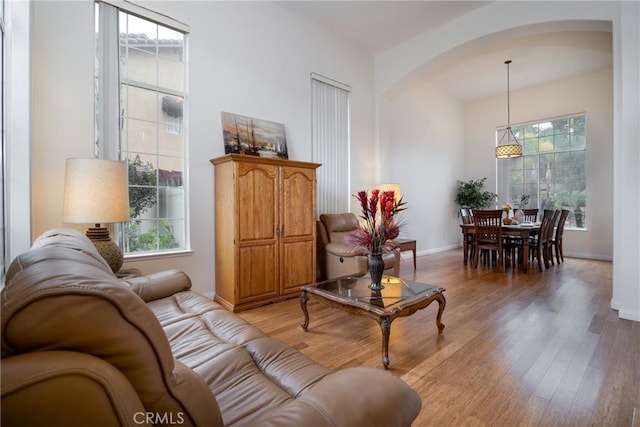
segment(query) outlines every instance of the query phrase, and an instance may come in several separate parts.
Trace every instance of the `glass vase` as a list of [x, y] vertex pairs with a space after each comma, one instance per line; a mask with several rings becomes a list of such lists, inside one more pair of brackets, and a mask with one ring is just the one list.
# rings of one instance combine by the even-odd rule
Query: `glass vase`
[[384, 288], [381, 282], [384, 269], [384, 262], [382, 258], [382, 254], [378, 253], [379, 254], [370, 254], [368, 258], [368, 267], [370, 275], [371, 281], [369, 288], [373, 290], [379, 290]]

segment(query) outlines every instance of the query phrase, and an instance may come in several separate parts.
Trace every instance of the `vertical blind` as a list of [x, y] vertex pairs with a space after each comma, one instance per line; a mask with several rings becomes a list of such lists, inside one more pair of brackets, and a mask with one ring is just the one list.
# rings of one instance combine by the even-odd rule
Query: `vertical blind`
[[311, 74], [312, 98], [312, 161], [323, 164], [317, 174], [317, 211], [318, 215], [325, 213], [341, 213], [349, 211], [350, 186], [349, 159], [349, 95], [350, 87], [340, 83], [316, 74]]

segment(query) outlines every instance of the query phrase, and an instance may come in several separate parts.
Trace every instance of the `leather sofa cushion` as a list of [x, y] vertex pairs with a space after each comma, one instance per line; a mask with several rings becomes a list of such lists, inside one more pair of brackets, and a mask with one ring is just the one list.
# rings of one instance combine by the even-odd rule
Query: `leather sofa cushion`
[[296, 350], [266, 335], [258, 329], [204, 296], [191, 292], [183, 292], [161, 300], [152, 301], [147, 303], [160, 321], [166, 333], [175, 356], [204, 379], [215, 396], [223, 416], [224, 425], [234, 425], [241, 421], [250, 425], [252, 420], [259, 419], [279, 407], [288, 404], [307, 389], [332, 372], [311, 360]]
[[114, 277], [111, 268], [105, 260], [97, 251], [93, 243], [80, 232], [73, 229], [61, 229], [52, 229], [45, 232], [37, 238], [32, 245], [32, 249], [49, 247], [66, 248], [79, 252], [86, 256], [84, 260], [89, 260], [91, 264]]
[[174, 355], [203, 378], [216, 398], [226, 426], [343, 426], [347, 427], [372, 426], [407, 426], [420, 413], [421, 403], [418, 395], [404, 383], [385, 371], [368, 368], [349, 368], [334, 372], [316, 363], [295, 349], [268, 336], [258, 329], [204, 296], [191, 292], [179, 292], [167, 298], [151, 301], [148, 305], [160, 321], [166, 333]]

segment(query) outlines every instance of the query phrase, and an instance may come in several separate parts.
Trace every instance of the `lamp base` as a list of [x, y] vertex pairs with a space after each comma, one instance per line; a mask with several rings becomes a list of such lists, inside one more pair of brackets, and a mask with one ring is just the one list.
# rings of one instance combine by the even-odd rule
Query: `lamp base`
[[100, 227], [97, 223], [95, 227], [91, 227], [87, 230], [86, 235], [94, 244], [98, 252], [105, 260], [112, 270], [114, 274], [122, 268], [123, 260], [122, 251], [114, 241], [110, 239], [109, 230], [105, 227]]

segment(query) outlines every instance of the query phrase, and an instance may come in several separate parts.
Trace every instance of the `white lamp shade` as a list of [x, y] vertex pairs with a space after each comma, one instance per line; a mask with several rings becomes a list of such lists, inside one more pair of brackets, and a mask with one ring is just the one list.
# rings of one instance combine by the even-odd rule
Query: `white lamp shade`
[[382, 184], [378, 184], [373, 188], [380, 190], [381, 192], [384, 191], [393, 191], [394, 193], [394, 199], [395, 201], [399, 201], [402, 196], [400, 185], [399, 183], [380, 183]]
[[63, 221], [68, 223], [91, 224], [126, 222], [129, 218], [128, 176], [126, 163], [116, 161], [97, 159], [67, 159], [66, 164], [63, 213]]

